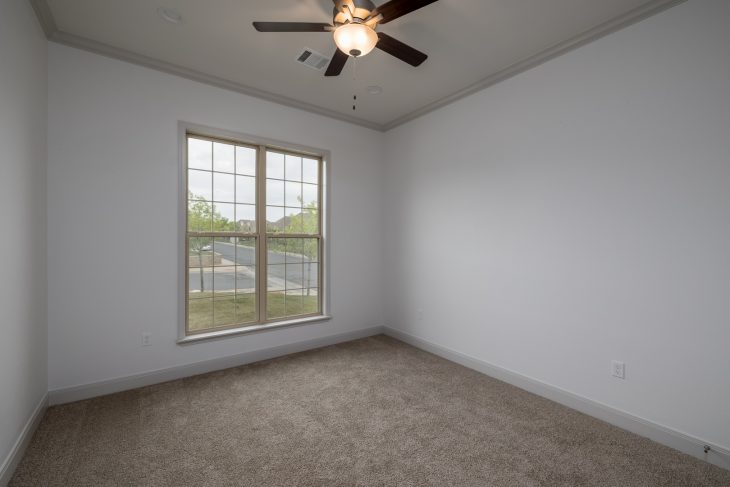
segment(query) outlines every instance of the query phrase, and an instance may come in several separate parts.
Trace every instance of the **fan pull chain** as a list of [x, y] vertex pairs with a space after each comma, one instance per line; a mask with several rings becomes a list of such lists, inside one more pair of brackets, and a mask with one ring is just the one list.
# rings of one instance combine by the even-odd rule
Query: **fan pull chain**
[[352, 106], [353, 111], [356, 111], [357, 98], [356, 91], [356, 80], [357, 60], [357, 56], [353, 56], [353, 90], [355, 93], [353, 96], [353, 108]]

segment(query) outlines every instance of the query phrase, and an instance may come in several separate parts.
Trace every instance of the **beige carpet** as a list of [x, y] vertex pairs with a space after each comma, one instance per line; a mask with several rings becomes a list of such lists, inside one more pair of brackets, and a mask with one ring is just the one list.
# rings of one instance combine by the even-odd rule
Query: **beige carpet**
[[49, 408], [10, 485], [15, 486], [519, 486], [730, 486], [730, 471], [723, 470], [384, 336], [379, 336], [237, 368], [56, 407]]

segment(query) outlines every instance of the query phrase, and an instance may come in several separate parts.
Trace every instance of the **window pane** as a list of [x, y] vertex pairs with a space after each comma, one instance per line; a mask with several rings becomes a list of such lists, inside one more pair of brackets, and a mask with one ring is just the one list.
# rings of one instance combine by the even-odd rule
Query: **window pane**
[[202, 268], [190, 268], [188, 275], [188, 297], [191, 299], [197, 299], [211, 297], [213, 273], [212, 267], [204, 267]]
[[297, 263], [301, 264], [304, 260], [303, 251], [303, 239], [295, 238], [287, 238], [286, 241], [286, 263]]
[[253, 266], [236, 266], [236, 293], [238, 294], [255, 293], [256, 282], [255, 267]]
[[302, 184], [298, 182], [285, 181], [285, 206], [292, 207], [302, 207]]
[[266, 211], [267, 219], [267, 227], [266, 231], [270, 233], [275, 233], [282, 232], [286, 226], [285, 215], [285, 209], [281, 207], [273, 207], [269, 206]]
[[212, 174], [211, 172], [196, 170], [188, 170], [188, 199], [203, 200], [212, 201], [212, 189], [213, 185]]
[[285, 286], [287, 290], [294, 289], [301, 289], [304, 287], [303, 282], [303, 264], [286, 264], [286, 281]]
[[246, 323], [255, 321], [256, 317], [256, 296], [253, 294], [240, 294], [235, 297], [235, 315], [236, 323]]
[[[212, 254], [213, 249], [212, 244], [212, 237], [192, 237], [188, 239], [188, 249], [189, 253], [188, 262], [189, 267], [203, 267], [208, 266], [209, 258]], [[207, 261], [205, 257], [208, 257]]]
[[235, 231], [235, 205], [231, 203], [215, 203], [213, 206], [214, 210], [213, 227], [213, 231], [222, 232], [230, 232]]
[[318, 186], [310, 184], [303, 184], [302, 197], [303, 207], [309, 207], [314, 209], [318, 209]]
[[188, 298], [193, 299], [198, 299], [206, 296], [200, 291], [203, 289], [203, 284], [201, 281], [206, 270], [199, 267], [190, 267], [188, 270]]
[[247, 176], [236, 176], [236, 194], [235, 201], [238, 203], [245, 203], [254, 204], [256, 199], [256, 191], [255, 178]]
[[301, 157], [289, 155], [285, 155], [285, 179], [292, 181], [301, 181], [302, 175], [302, 161]]
[[271, 152], [267, 152], [266, 157], [266, 177], [269, 178], [280, 179], [284, 179], [284, 155], [279, 153]]
[[272, 237], [267, 239], [267, 291], [267, 319], [276, 319], [301, 315], [316, 314], [319, 310], [318, 288], [319, 284], [319, 238]]
[[209, 237], [193, 237], [188, 240], [188, 285], [189, 297], [192, 299], [210, 296], [209, 292], [212, 291], [212, 278], [213, 252], [212, 239]]
[[302, 282], [304, 288], [313, 288], [319, 286], [319, 262], [309, 262], [302, 265], [303, 271]]
[[225, 294], [233, 294], [235, 291], [235, 267], [231, 266], [227, 266], [223, 267], [214, 267], [214, 275], [213, 290], [216, 295]]
[[256, 238], [251, 238], [243, 237], [237, 239], [236, 250], [236, 263], [239, 265], [250, 265], [252, 266], [256, 264]]
[[213, 246], [214, 257], [213, 264], [216, 266], [230, 266], [235, 264], [235, 247], [234, 243], [235, 239], [234, 237], [216, 237]]
[[226, 326], [235, 324], [235, 296], [229, 296], [227, 297], [214, 299], [214, 308], [213, 312], [214, 322], [214, 326], [217, 327]]
[[287, 233], [303, 233], [303, 216], [301, 208], [286, 208], [286, 225], [284, 231]]
[[285, 301], [285, 296], [284, 292], [269, 292], [267, 295], [267, 319], [273, 319], [280, 318], [286, 316]]
[[285, 283], [286, 281], [286, 264], [272, 264], [268, 265], [267, 282], [267, 289], [270, 291], [275, 291], [284, 290], [286, 287]]
[[188, 168], [193, 168], [202, 169], [210, 171], [212, 168], [212, 142], [204, 140], [192, 138], [188, 138]]
[[230, 174], [214, 173], [213, 180], [213, 199], [217, 202], [235, 202], [235, 197], [234, 185], [235, 183], [235, 176]]
[[302, 314], [313, 314], [319, 312], [318, 288], [309, 288], [304, 290], [302, 301]]
[[285, 183], [282, 181], [267, 179], [266, 183], [266, 195], [267, 205], [284, 206], [285, 199], [284, 194]]
[[212, 205], [204, 201], [190, 201], [188, 204], [188, 213], [187, 217], [188, 223], [188, 230], [194, 232], [207, 232], [211, 231], [212, 225]]
[[240, 204], [236, 206], [236, 227], [235, 231], [243, 233], [256, 233], [256, 222], [255, 205], [244, 205]]
[[303, 158], [303, 169], [302, 171], [303, 175], [302, 179], [305, 183], [309, 183], [318, 184], [319, 182], [318, 176], [319, 160]]
[[319, 239], [313, 238], [305, 238], [301, 239], [302, 243], [302, 254], [304, 258], [304, 261], [310, 262], [315, 261], [319, 261]]
[[254, 176], [256, 175], [256, 150], [252, 148], [238, 146], [236, 149], [236, 172], [239, 174]]
[[285, 297], [285, 308], [287, 316], [294, 316], [302, 314], [302, 289], [297, 289], [299, 290], [287, 291]]
[[304, 209], [302, 220], [303, 220], [303, 228], [302, 233], [309, 234], [319, 234], [319, 228], [318, 211], [310, 209]]
[[215, 142], [213, 146], [213, 165], [214, 171], [233, 173], [234, 171], [234, 145]]
[[287, 242], [287, 239], [283, 238], [267, 238], [267, 264], [283, 264], [285, 261], [285, 255]]
[[188, 331], [199, 331], [211, 328], [213, 324], [213, 300], [209, 298], [207, 299], [192, 299], [188, 300]]

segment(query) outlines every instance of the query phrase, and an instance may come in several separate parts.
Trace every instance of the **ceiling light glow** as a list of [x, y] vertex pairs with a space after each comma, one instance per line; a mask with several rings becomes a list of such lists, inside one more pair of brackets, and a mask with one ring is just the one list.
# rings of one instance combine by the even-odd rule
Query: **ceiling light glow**
[[337, 46], [344, 53], [354, 57], [365, 56], [373, 50], [378, 41], [378, 36], [374, 29], [364, 24], [356, 23], [349, 23], [339, 26], [334, 32], [334, 39]]

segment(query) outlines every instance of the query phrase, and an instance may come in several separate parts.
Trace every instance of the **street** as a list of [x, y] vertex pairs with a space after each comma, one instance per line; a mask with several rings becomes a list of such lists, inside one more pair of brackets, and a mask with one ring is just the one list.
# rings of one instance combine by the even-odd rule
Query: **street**
[[[239, 293], [255, 293], [255, 249], [251, 247], [224, 242], [216, 241], [214, 245], [214, 252], [222, 257], [222, 262], [214, 268], [208, 267], [202, 268], [203, 291], [232, 292], [237, 289]], [[308, 262], [304, 255], [274, 251], [267, 251], [268, 269], [268, 291], [279, 291], [318, 287], [318, 263]], [[192, 294], [201, 290], [201, 268], [189, 268], [189, 289]]]

